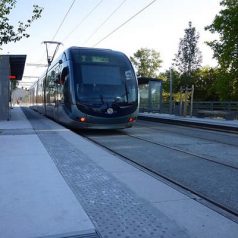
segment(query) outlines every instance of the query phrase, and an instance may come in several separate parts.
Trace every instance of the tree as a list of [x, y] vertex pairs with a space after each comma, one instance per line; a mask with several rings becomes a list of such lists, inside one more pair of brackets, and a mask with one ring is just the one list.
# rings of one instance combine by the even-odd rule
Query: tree
[[[204, 28], [212, 33], [219, 33], [219, 39], [207, 43], [213, 50], [214, 56], [218, 61], [220, 68], [222, 76], [220, 78], [223, 83], [220, 83], [225, 87], [224, 96], [227, 92], [233, 99], [238, 99], [238, 32], [238, 0], [224, 0], [219, 3], [223, 8], [215, 18], [212, 24]], [[224, 78], [225, 74], [227, 79]]]
[[174, 64], [173, 64], [178, 71], [181, 75], [181, 81], [186, 81], [182, 83], [189, 84], [188, 80], [191, 80], [192, 73], [194, 72], [201, 67], [202, 57], [201, 53], [197, 45], [199, 39], [199, 35], [196, 31], [195, 27], [192, 27], [192, 23], [190, 21], [189, 23], [189, 27], [185, 29], [185, 33], [184, 38], [180, 39], [178, 53], [175, 55]]
[[9, 19], [8, 17], [12, 9], [15, 8], [16, 4], [16, 0], [1, 0], [0, 5], [0, 48], [3, 44], [7, 44], [10, 42], [16, 42], [20, 40], [24, 37], [29, 37], [29, 34], [26, 33], [26, 29], [30, 27], [32, 22], [41, 17], [41, 15], [43, 8], [42, 8], [37, 5], [33, 5], [33, 14], [31, 18], [26, 21], [26, 24], [21, 21], [18, 22], [18, 26], [14, 27], [14, 26], [10, 24]]
[[133, 57], [130, 57], [130, 58], [136, 69], [137, 73], [138, 76], [143, 77], [147, 77], [156, 78], [157, 76], [158, 71], [161, 66], [162, 61], [160, 58], [160, 53], [154, 50], [155, 49], [141, 48], [135, 53], [134, 53]]
[[[170, 76], [172, 76], [172, 89], [173, 101], [179, 101], [179, 93], [176, 93], [180, 91], [179, 81], [179, 77], [180, 77], [179, 73], [175, 70], [173, 69], [172, 71], [168, 70], [167, 70], [164, 72], [160, 73], [158, 78], [162, 80], [163, 81], [162, 86], [163, 84], [162, 90], [163, 102], [169, 102], [170, 96]], [[172, 75], [170, 74], [171, 72], [172, 74]]]
[[[166, 70], [166, 71], [159, 74], [159, 79], [162, 79], [163, 81], [163, 90], [168, 93], [169, 93], [170, 87], [170, 70]], [[180, 76], [178, 72], [174, 69], [172, 71], [173, 86], [172, 84], [173, 90], [174, 92], [178, 92], [180, 88], [179, 81], [179, 76]]]
[[195, 72], [194, 77], [194, 86], [196, 90], [195, 89], [194, 96], [194, 100], [201, 101], [215, 101], [219, 100], [219, 95], [217, 91], [217, 79], [219, 72], [220, 71], [216, 68], [207, 67], [203, 67], [201, 68]]
[[219, 68], [218, 71], [217, 78], [215, 86], [217, 94], [219, 95], [219, 99], [222, 101], [233, 100], [238, 100], [238, 95], [237, 91], [238, 89], [238, 85], [236, 85], [231, 84], [235, 82], [234, 81], [233, 75], [225, 71], [221, 68]]

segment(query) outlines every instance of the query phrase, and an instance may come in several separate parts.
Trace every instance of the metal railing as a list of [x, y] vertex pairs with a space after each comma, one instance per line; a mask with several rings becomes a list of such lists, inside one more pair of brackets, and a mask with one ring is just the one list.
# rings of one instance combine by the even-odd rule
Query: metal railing
[[204, 109], [213, 111], [216, 110], [220, 110], [224, 111], [231, 112], [235, 111], [238, 112], [238, 101], [221, 101], [223, 102], [217, 101], [198, 101], [193, 103], [193, 108], [195, 111], [198, 110]]
[[[202, 117], [219, 118], [232, 119], [230, 120], [238, 119], [238, 101], [194, 101], [192, 111], [190, 111], [191, 106], [188, 102], [187, 108], [188, 106], [187, 110], [184, 110], [184, 104], [182, 104], [178, 102], [173, 102], [172, 109], [172, 114], [183, 116], [192, 116]], [[169, 102], [164, 102], [162, 103], [159, 111], [155, 111], [156, 105], [152, 108], [148, 107], [146, 107], [147, 103], [143, 102], [140, 107], [140, 111], [155, 112], [170, 114], [170, 106]], [[184, 113], [184, 111], [188, 111], [186, 115]], [[155, 105], [156, 103], [152, 104]]]

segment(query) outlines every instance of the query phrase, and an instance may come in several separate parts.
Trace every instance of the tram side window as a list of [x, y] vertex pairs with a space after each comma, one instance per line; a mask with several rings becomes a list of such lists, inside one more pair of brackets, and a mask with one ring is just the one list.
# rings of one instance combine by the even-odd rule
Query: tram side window
[[70, 105], [71, 101], [70, 90], [69, 77], [70, 76], [66, 75], [64, 81], [63, 93], [64, 97], [64, 102], [66, 105]]
[[37, 89], [37, 94], [36, 103], [40, 105], [43, 104], [44, 100], [43, 91], [43, 78], [39, 80], [37, 84], [38, 84]]
[[60, 78], [59, 81], [58, 85], [57, 85], [58, 101], [62, 103], [64, 100], [63, 90], [64, 84], [63, 86], [64, 82], [62, 80], [60, 74], [59, 77]]
[[137, 94], [135, 79], [133, 76], [133, 74], [131, 70], [126, 70], [128, 71], [125, 71], [126, 86], [128, 93], [128, 102], [132, 102], [136, 100]]
[[[61, 102], [59, 103], [64, 103], [65, 101], [65, 93], [68, 94], [64, 91], [66, 90], [65, 87], [65, 80], [68, 74], [68, 70], [66, 69], [63, 70], [61, 74], [61, 72], [60, 68], [58, 68], [57, 75], [57, 92], [58, 96], [57, 97], [57, 101]], [[67, 84], [66, 87], [68, 87]]]
[[55, 84], [56, 76], [56, 72], [54, 69], [51, 73], [49, 84], [49, 91], [50, 103], [55, 103], [56, 86]]

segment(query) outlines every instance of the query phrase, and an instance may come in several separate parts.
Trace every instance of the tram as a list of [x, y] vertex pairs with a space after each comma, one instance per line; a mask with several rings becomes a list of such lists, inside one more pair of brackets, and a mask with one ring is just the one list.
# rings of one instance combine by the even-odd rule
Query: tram
[[30, 89], [30, 98], [33, 109], [71, 128], [113, 129], [118, 129], [131, 127], [137, 118], [138, 110], [138, 84], [136, 76], [130, 61], [126, 55], [120, 52], [106, 49], [87, 48], [77, 47], [70, 47], [61, 54], [58, 59], [52, 62], [44, 74]]

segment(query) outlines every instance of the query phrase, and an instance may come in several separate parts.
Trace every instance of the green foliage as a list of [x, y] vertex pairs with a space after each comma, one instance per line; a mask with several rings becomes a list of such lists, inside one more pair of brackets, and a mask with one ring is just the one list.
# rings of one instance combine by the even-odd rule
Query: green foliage
[[178, 71], [181, 75], [181, 82], [182, 82], [186, 85], [192, 86], [191, 85], [191, 76], [197, 69], [201, 67], [202, 57], [201, 53], [197, 45], [199, 39], [199, 35], [196, 31], [195, 27], [192, 27], [192, 24], [193, 23], [189, 22], [189, 26], [185, 29], [185, 33], [183, 39], [180, 39], [179, 47], [178, 52], [175, 56], [174, 62], [174, 66]]
[[218, 69], [209, 67], [205, 67], [201, 68], [195, 72], [193, 80], [194, 88], [194, 100], [201, 101], [215, 101], [219, 100], [219, 95], [217, 92], [216, 88], [217, 78], [219, 73]]
[[[159, 74], [159, 79], [163, 80], [162, 81], [162, 98], [164, 103], [168, 103], [169, 102], [170, 94], [170, 70], [166, 70], [166, 71]], [[173, 75], [173, 92], [176, 92], [176, 89], [175, 91], [174, 86], [177, 80], [174, 80], [174, 72], [172, 73]]]
[[141, 48], [135, 53], [134, 53], [133, 57], [130, 57], [130, 59], [135, 67], [136, 69], [137, 75], [140, 77], [147, 77], [156, 78], [158, 73], [158, 71], [161, 66], [162, 61], [160, 58], [160, 53], [154, 50], [155, 49]]
[[27, 28], [31, 27], [31, 23], [40, 17], [43, 9], [37, 5], [33, 6], [33, 14], [31, 18], [26, 21], [26, 24], [21, 21], [18, 22], [18, 26], [15, 27], [9, 23], [9, 19], [8, 17], [11, 12], [12, 9], [15, 8], [16, 4], [16, 0], [1, 0], [0, 5], [0, 46], [4, 44], [6, 44], [10, 42], [15, 42], [20, 40], [24, 37], [29, 37], [29, 34], [26, 33]]
[[238, 86], [237, 81], [233, 80], [233, 75], [228, 72], [223, 71], [225, 70], [219, 69], [219, 73], [217, 75], [217, 79], [215, 87], [220, 99], [221, 100], [225, 101], [226, 100], [238, 100]]
[[[159, 79], [162, 79], [163, 81], [163, 88], [164, 92], [168, 92], [169, 94], [170, 88], [170, 70], [166, 70], [165, 72], [159, 74]], [[180, 76], [178, 72], [179, 71], [173, 70], [172, 71], [172, 79], [173, 83], [172, 88], [173, 88], [173, 92], [178, 92], [180, 88]]]
[[215, 18], [212, 24], [204, 29], [206, 29], [213, 33], [219, 33], [219, 40], [215, 40], [207, 43], [212, 48], [214, 52], [214, 56], [218, 61], [221, 67], [231, 72], [234, 71], [238, 72], [238, 14], [238, 0], [224, 0], [219, 4], [224, 7]]
[[217, 59], [220, 66], [220, 71], [217, 84], [217, 89], [222, 99], [229, 99], [238, 100], [238, 0], [224, 0], [220, 2], [222, 9], [216, 16], [212, 24], [206, 27], [205, 29], [213, 33], [219, 33], [219, 39], [207, 43], [213, 50], [214, 54], [214, 58]]
[[[227, 85], [219, 81], [219, 77], [222, 77], [222, 73], [218, 68], [206, 67], [201, 68], [194, 71], [190, 78], [190, 82], [194, 85], [194, 100], [199, 101], [216, 101], [221, 100], [230, 99], [227, 92], [224, 88], [227, 88]], [[185, 80], [182, 75], [179, 74], [179, 72], [173, 69], [172, 72], [172, 78], [173, 86], [172, 84], [173, 92], [173, 97], [175, 101], [179, 101], [180, 97], [180, 87], [185, 88], [184, 86]], [[168, 69], [166, 72], [159, 74], [159, 78], [163, 80], [163, 95], [167, 95], [167, 99], [169, 98], [170, 80], [170, 73]], [[226, 91], [226, 93], [223, 94], [223, 91]]]

